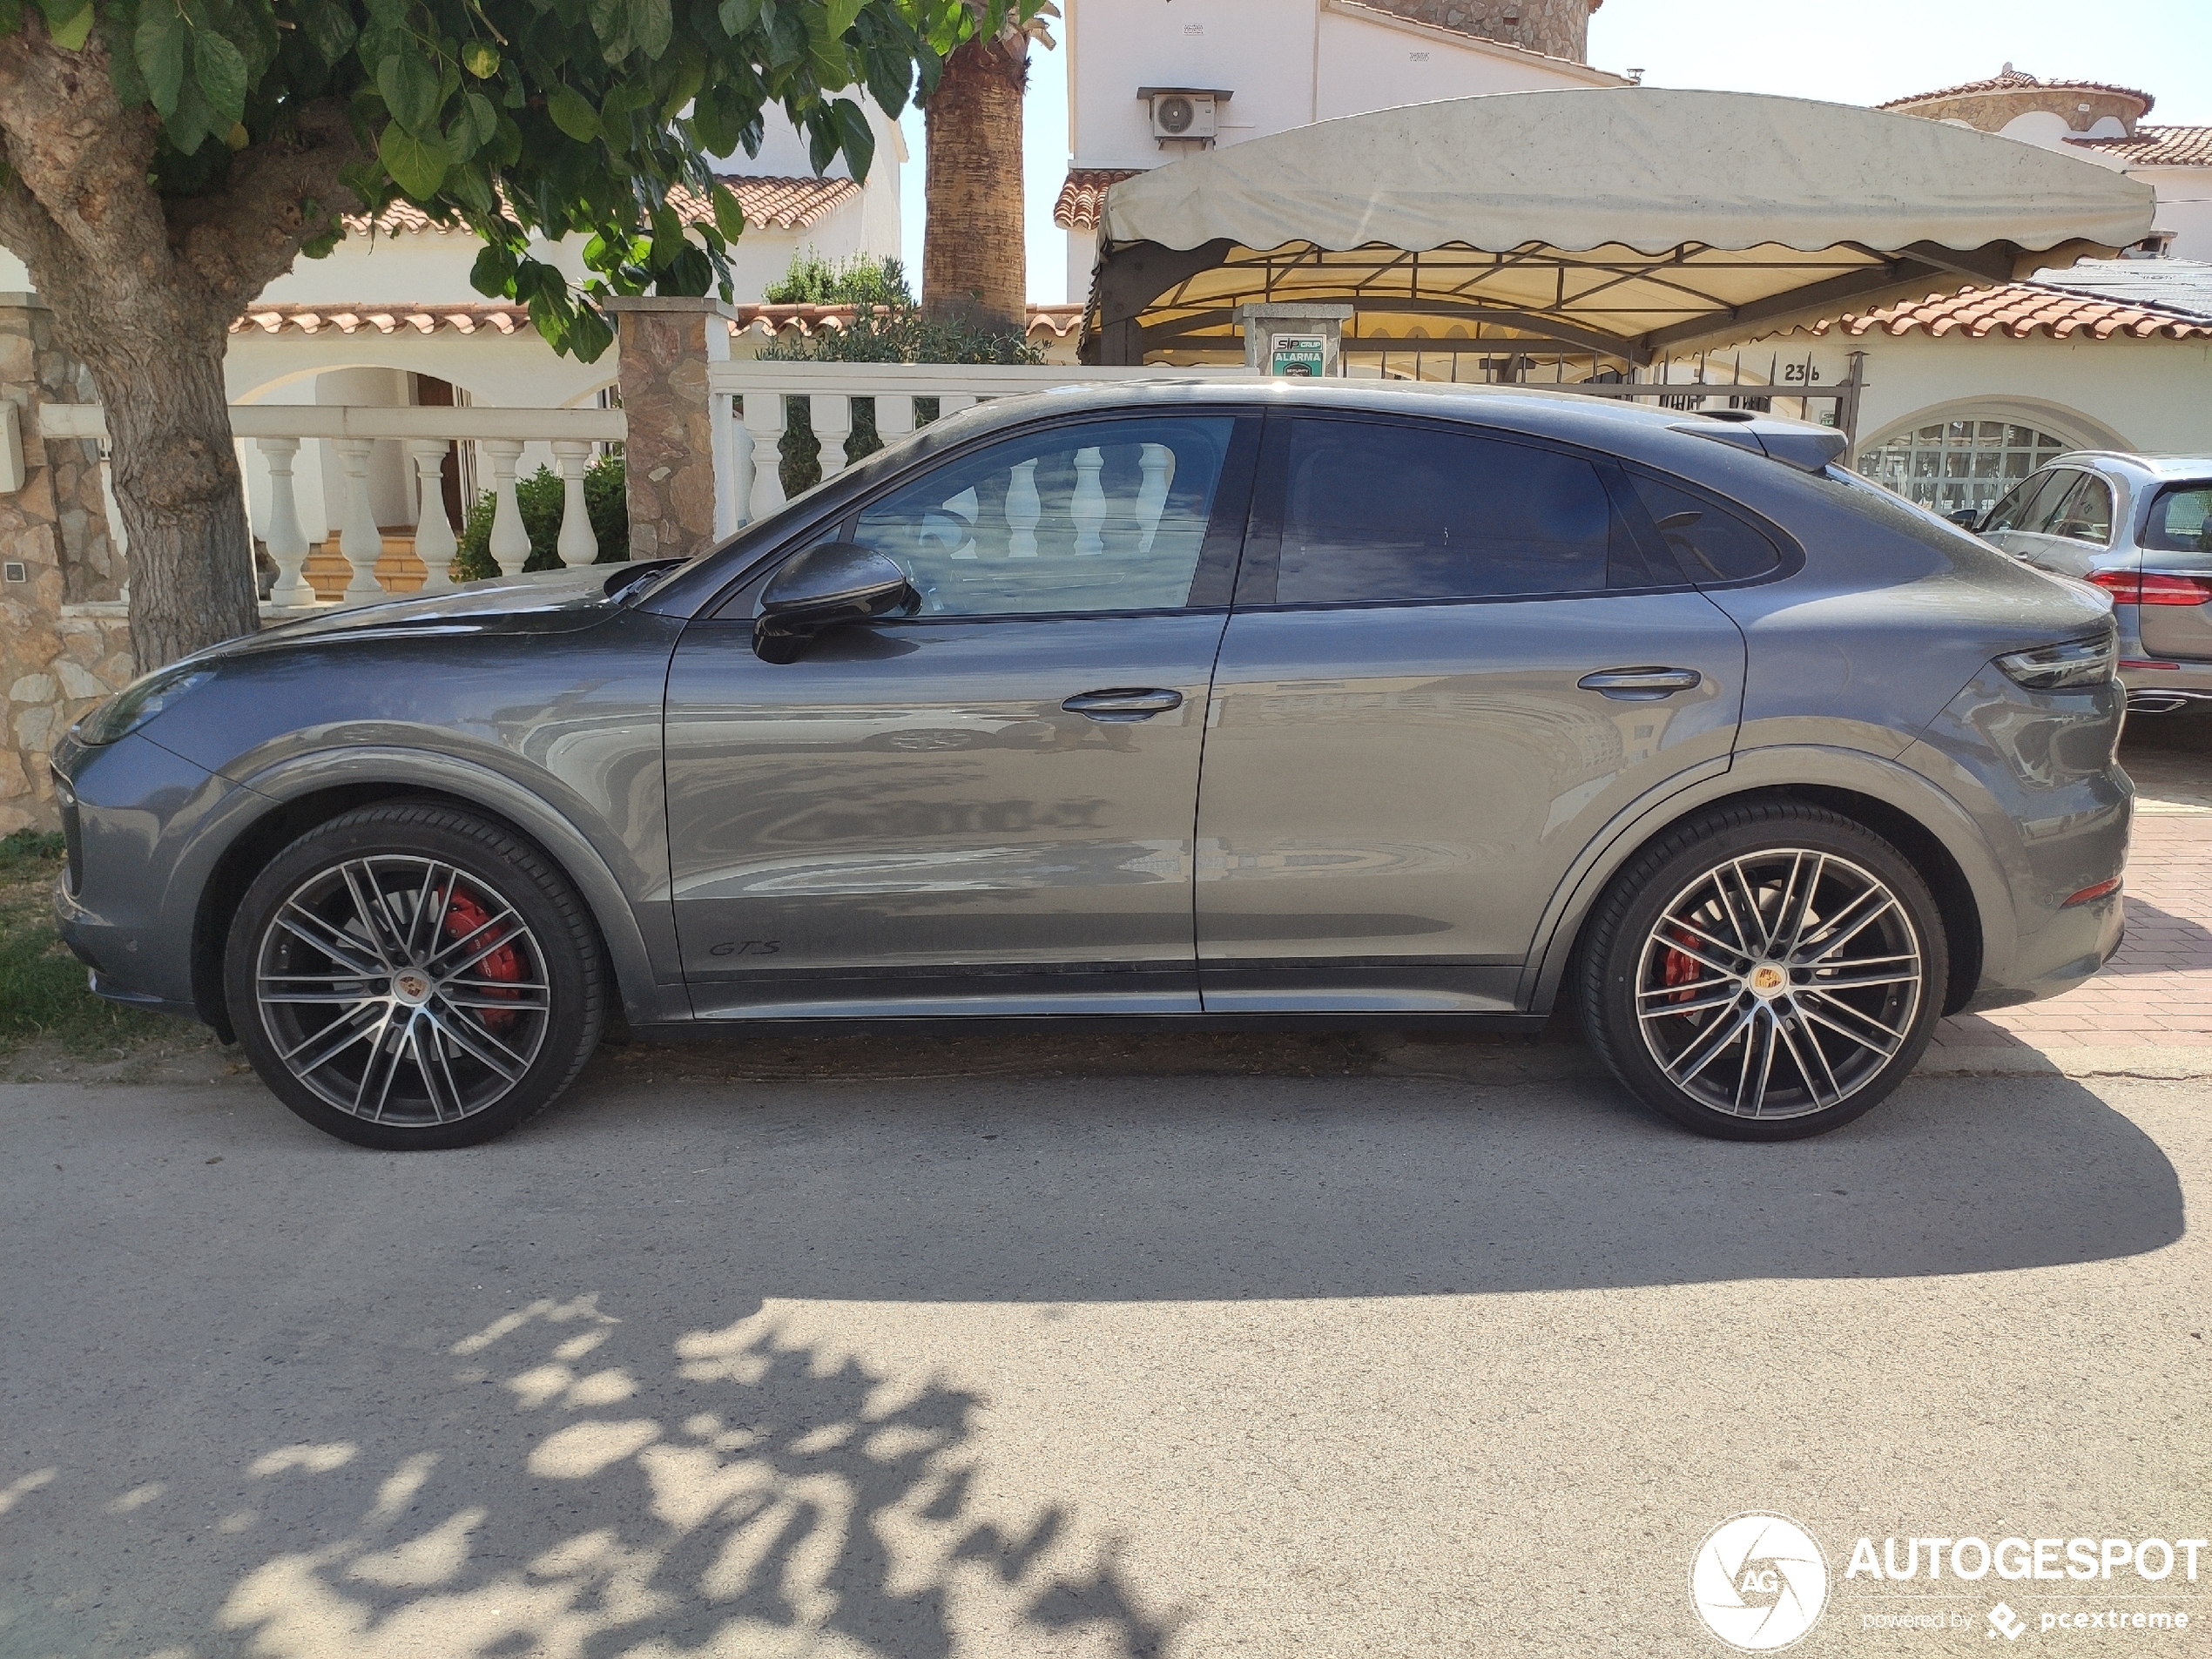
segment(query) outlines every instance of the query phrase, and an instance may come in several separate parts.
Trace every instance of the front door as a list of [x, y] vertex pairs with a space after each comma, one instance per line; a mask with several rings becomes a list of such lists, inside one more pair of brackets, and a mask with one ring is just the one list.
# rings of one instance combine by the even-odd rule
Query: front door
[[1632, 484], [1605, 460], [1442, 423], [1305, 417], [1271, 422], [1252, 536], [1217, 670], [1200, 801], [1197, 909], [1202, 989], [1207, 1010], [1509, 1010], [1541, 910], [1600, 825], [1664, 780], [1727, 762], [1740, 713], [1745, 648], [1736, 625], [1649, 543], [1651, 519], [1683, 520], [1677, 502], [1632, 530]]
[[2111, 482], [2094, 472], [2081, 471], [2072, 487], [2046, 509], [2040, 496], [2035, 513], [2012, 537], [2013, 550], [2029, 564], [2053, 573], [2086, 579], [2107, 553], [2113, 540], [2114, 496]]
[[704, 1016], [1197, 1010], [1191, 903], [1193, 819], [1208, 693], [1248, 500], [1258, 420], [1203, 415], [1090, 419], [990, 442], [893, 484], [840, 529], [899, 563], [921, 597], [916, 613], [825, 634], [797, 663], [769, 664], [752, 651], [752, 603], [765, 570], [718, 614], [687, 629], [672, 665], [665, 722], [673, 892], [683, 960], [695, 1008]]

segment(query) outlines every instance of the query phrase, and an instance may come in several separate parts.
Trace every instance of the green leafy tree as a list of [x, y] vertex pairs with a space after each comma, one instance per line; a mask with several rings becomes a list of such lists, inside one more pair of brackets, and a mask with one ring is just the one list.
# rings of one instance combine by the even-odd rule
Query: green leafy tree
[[[133, 652], [145, 668], [257, 626], [248, 537], [221, 374], [228, 324], [299, 255], [326, 253], [343, 233], [342, 218], [405, 199], [482, 239], [473, 279], [482, 292], [528, 302], [537, 327], [557, 349], [590, 360], [612, 338], [593, 300], [613, 293], [727, 293], [727, 246], [745, 228], [736, 198], [713, 182], [711, 157], [757, 148], [772, 103], [806, 135], [818, 171], [840, 157], [864, 178], [874, 144], [860, 98], [896, 115], [913, 92], [928, 93], [974, 19], [959, 0], [0, 0], [0, 241], [24, 260], [66, 346], [86, 363], [106, 409], [120, 515], [131, 547]], [[591, 278], [581, 292], [530, 250], [535, 238], [581, 237]]]

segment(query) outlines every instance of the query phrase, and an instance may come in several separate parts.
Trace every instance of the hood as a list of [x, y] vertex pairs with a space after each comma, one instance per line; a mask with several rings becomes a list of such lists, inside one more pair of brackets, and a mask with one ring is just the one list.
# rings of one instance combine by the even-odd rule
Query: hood
[[443, 593], [401, 597], [354, 606], [340, 606], [226, 643], [206, 655], [229, 656], [281, 648], [299, 643], [460, 634], [569, 632], [592, 625], [619, 605], [619, 596], [658, 565], [642, 563], [570, 568], [475, 582]]

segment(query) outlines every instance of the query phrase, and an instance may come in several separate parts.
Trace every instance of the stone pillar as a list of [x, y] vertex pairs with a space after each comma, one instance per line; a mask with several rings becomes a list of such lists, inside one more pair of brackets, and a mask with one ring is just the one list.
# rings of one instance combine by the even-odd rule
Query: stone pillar
[[620, 390], [627, 426], [624, 453], [632, 560], [690, 556], [706, 550], [716, 540], [718, 496], [735, 488], [735, 479], [721, 477], [735, 448], [727, 428], [730, 399], [709, 395], [707, 364], [728, 359], [731, 308], [712, 299], [632, 297], [602, 301], [617, 323], [620, 356]]
[[1354, 307], [1349, 304], [1312, 303], [1248, 303], [1238, 307], [1236, 313], [1244, 336], [1247, 368], [1261, 373], [1312, 377], [1338, 377], [1340, 373], [1339, 347], [1343, 324], [1353, 316]]
[[0, 396], [16, 406], [25, 465], [24, 488], [0, 496], [0, 835], [23, 827], [57, 827], [47, 762], [51, 748], [69, 724], [132, 677], [121, 595], [125, 574], [111, 534], [98, 441], [42, 438], [40, 411], [50, 406], [98, 402], [87, 373], [55, 340], [51, 313], [34, 294], [0, 293]]

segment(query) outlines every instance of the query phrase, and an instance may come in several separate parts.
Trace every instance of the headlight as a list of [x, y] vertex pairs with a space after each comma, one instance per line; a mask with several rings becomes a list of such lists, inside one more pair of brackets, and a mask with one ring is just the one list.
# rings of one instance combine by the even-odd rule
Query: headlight
[[76, 723], [72, 730], [80, 741], [95, 746], [113, 744], [160, 713], [195, 687], [213, 678], [213, 669], [185, 663], [158, 670], [139, 678]]
[[2014, 682], [2028, 689], [2044, 691], [2092, 688], [2115, 679], [2117, 668], [2117, 644], [2112, 634], [2108, 633], [2095, 638], [2076, 640], [2009, 653], [1998, 658], [1995, 662]]

